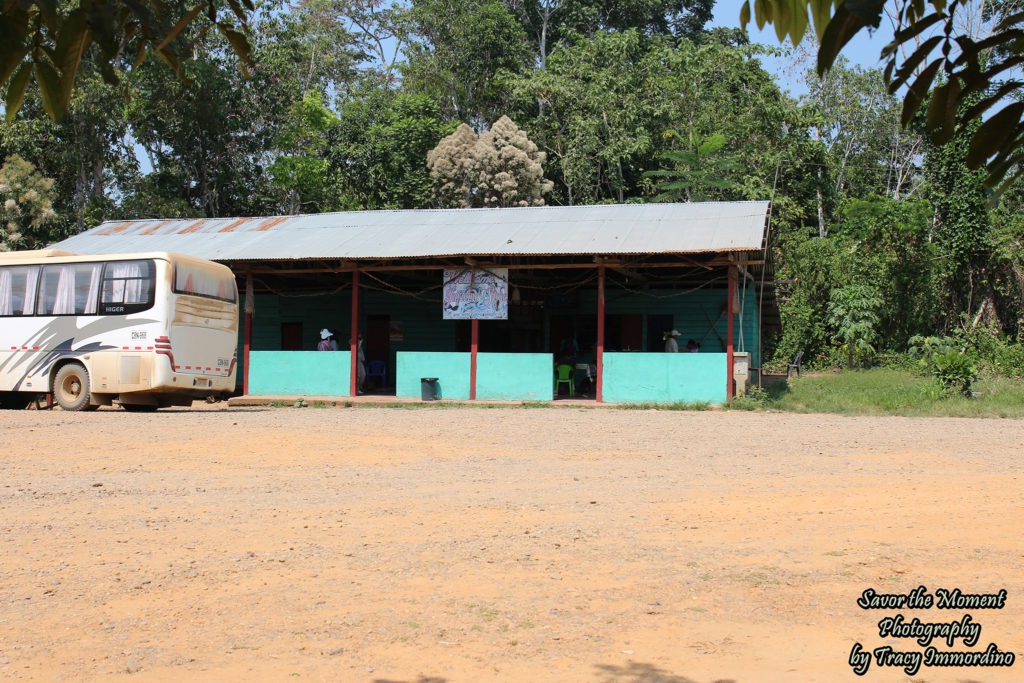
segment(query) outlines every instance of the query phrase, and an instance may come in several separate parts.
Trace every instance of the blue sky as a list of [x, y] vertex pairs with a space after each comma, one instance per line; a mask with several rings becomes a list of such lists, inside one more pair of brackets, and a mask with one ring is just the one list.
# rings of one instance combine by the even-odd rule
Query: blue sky
[[[792, 53], [790, 57], [764, 58], [762, 62], [766, 69], [777, 77], [780, 86], [796, 95], [806, 92], [802, 84], [804, 71], [814, 65], [814, 51], [808, 50], [809, 44], [806, 36], [800, 48], [794, 53], [792, 44], [787, 40], [785, 44], [780, 44], [773, 26], [767, 24], [763, 30], [758, 30], [756, 22], [752, 19], [747, 28], [752, 42], [774, 47], [782, 47]], [[892, 32], [883, 19], [882, 27], [871, 36], [864, 32], [856, 36], [842, 51], [842, 55], [855, 64], [868, 68], [880, 66], [878, 58], [883, 47], [891, 40]], [[717, 0], [711, 26], [732, 27], [739, 27], [740, 10], [744, 0]], [[805, 56], [803, 69], [797, 66], [798, 57], [792, 55], [798, 53], [802, 50]], [[809, 28], [809, 34], [813, 35], [813, 29]]]

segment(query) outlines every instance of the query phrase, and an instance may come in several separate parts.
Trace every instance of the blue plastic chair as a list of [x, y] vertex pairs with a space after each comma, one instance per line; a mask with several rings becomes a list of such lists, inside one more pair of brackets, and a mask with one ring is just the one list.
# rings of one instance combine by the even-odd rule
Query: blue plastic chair
[[372, 377], [378, 377], [380, 387], [384, 388], [387, 384], [386, 379], [386, 362], [379, 360], [372, 360], [367, 363], [366, 375], [367, 381]]

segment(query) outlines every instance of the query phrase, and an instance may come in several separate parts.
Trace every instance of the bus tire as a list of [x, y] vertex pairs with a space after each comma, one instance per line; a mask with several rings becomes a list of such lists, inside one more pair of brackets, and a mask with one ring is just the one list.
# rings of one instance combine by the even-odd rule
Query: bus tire
[[84, 367], [77, 363], [70, 363], [61, 367], [55, 375], [53, 383], [53, 394], [57, 404], [65, 411], [83, 411], [93, 409], [98, 406], [90, 406], [90, 382], [88, 373]]

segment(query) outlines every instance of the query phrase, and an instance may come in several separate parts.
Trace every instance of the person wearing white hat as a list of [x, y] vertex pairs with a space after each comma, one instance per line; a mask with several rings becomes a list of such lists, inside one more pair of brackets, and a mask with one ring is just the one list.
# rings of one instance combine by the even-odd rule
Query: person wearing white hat
[[665, 344], [665, 352], [670, 353], [678, 353], [679, 350], [677, 338], [681, 335], [679, 331], [674, 328], [669, 334]]
[[331, 332], [325, 328], [320, 331], [321, 340], [318, 345], [317, 350], [320, 351], [329, 351], [333, 350], [331, 342]]

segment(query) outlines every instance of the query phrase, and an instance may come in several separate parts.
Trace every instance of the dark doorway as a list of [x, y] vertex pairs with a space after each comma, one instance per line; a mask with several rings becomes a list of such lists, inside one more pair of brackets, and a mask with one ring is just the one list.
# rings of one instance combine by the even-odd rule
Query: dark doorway
[[673, 315], [669, 314], [649, 314], [647, 317], [647, 351], [652, 352], [664, 352], [665, 348], [665, 343], [664, 334], [673, 330], [674, 320]]
[[[369, 315], [367, 321], [367, 327], [364, 339], [364, 351], [368, 374], [366, 382], [378, 390], [390, 385], [394, 370], [390, 366], [390, 315]], [[381, 361], [384, 365], [384, 377], [369, 375], [372, 363], [374, 371], [378, 369]]]
[[642, 314], [622, 314], [621, 318], [619, 348], [624, 351], [637, 351], [642, 350], [643, 318]]
[[281, 323], [281, 350], [290, 351], [304, 350], [303, 345], [303, 326], [301, 322]]

